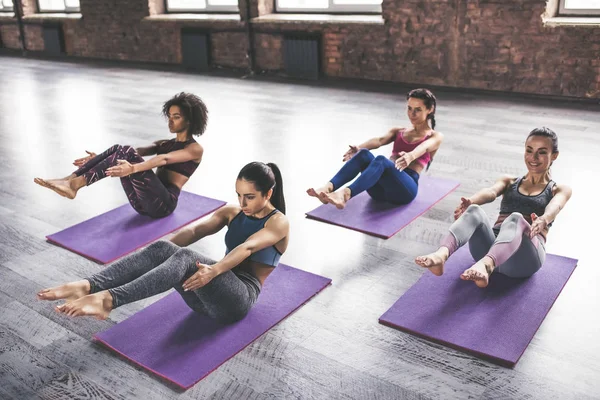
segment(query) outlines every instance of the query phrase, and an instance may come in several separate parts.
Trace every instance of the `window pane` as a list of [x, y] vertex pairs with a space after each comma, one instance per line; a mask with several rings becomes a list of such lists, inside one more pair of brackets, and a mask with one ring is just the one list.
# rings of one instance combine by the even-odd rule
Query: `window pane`
[[65, 5], [64, 0], [39, 0], [39, 3], [40, 11], [64, 11], [65, 9]]
[[78, 0], [65, 0], [66, 7], [75, 9], [79, 9], [80, 7], [80, 1]]
[[214, 6], [233, 6], [237, 7], [238, 5], [238, 1], [236, 0], [208, 0], [209, 5]]
[[13, 1], [11, 0], [2, 0], [2, 2], [0, 2], [0, 9], [4, 8], [5, 9], [12, 10], [13, 8]]
[[568, 9], [600, 9], [600, 0], [565, 0], [565, 8]]
[[382, 4], [382, 0], [333, 0], [333, 3], [337, 5], [380, 5]]
[[278, 0], [277, 7], [284, 8], [295, 8], [302, 9], [300, 8], [315, 9], [327, 9], [329, 6], [329, 0]]
[[205, 9], [206, 7], [206, 0], [168, 0], [168, 4], [169, 10], [179, 10], [186, 11], [184, 10]]

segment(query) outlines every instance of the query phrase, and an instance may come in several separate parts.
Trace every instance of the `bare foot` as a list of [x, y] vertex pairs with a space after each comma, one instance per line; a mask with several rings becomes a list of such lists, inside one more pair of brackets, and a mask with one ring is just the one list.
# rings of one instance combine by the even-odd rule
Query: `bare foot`
[[58, 179], [50, 180], [46, 180], [39, 178], [35, 178], [34, 182], [42, 186], [50, 189], [62, 196], [70, 199], [74, 199], [76, 195], [77, 191], [72, 188], [70, 184], [71, 180], [64, 180]]
[[113, 307], [113, 300], [111, 295], [107, 290], [93, 294], [84, 296], [79, 299], [56, 307], [56, 311], [72, 317], [81, 316], [91, 316], [101, 320], [107, 319]]
[[335, 192], [324, 194], [324, 198], [326, 198], [329, 203], [335, 205], [339, 209], [343, 209], [345, 206], [347, 201], [350, 199], [351, 195], [350, 189], [346, 188]]
[[71, 282], [64, 285], [48, 289], [44, 289], [37, 294], [37, 297], [41, 300], [51, 300], [66, 299], [68, 302], [76, 300], [80, 298], [89, 294], [90, 290], [90, 285], [88, 280], [79, 280], [81, 281]]
[[470, 268], [464, 271], [460, 276], [461, 279], [466, 280], [474, 281], [477, 286], [481, 288], [487, 287], [489, 282], [489, 278], [494, 268], [493, 261], [489, 257], [485, 257], [476, 263]]
[[329, 181], [327, 184], [322, 187], [316, 189], [312, 188], [307, 189], [307, 191], [306, 191], [309, 196], [318, 198], [323, 204], [327, 204], [327, 200], [325, 200], [322, 196], [332, 192], [333, 188], [333, 186]]
[[416, 257], [415, 262], [418, 265], [422, 267], [427, 268], [436, 276], [441, 276], [444, 271], [444, 265], [447, 260], [449, 256], [449, 250], [445, 247], [440, 247], [437, 251], [423, 256]]

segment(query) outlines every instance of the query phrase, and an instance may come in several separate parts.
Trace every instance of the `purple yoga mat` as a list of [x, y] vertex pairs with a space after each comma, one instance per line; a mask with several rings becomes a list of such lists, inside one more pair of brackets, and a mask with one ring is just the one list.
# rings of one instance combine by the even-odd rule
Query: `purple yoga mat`
[[188, 389], [247, 346], [330, 284], [330, 279], [294, 268], [280, 263], [267, 279], [257, 302], [244, 319], [232, 325], [221, 325], [207, 317], [191, 311], [178, 293], [172, 293], [129, 318], [105, 331], [95, 335], [95, 339], [139, 365], [183, 388]]
[[330, 204], [322, 205], [306, 214], [307, 218], [313, 219], [337, 225], [386, 239], [391, 237], [442, 199], [459, 186], [459, 182], [445, 179], [426, 176], [420, 176], [418, 195], [412, 202], [406, 205], [399, 206], [373, 200], [365, 191], [349, 201], [343, 211]]
[[473, 282], [460, 280], [459, 275], [473, 264], [474, 260], [465, 246], [457, 251], [446, 264], [444, 274], [439, 277], [427, 272], [382, 316], [378, 322], [475, 355], [501, 365], [512, 367], [517, 363], [574, 270], [578, 260], [549, 254], [542, 268], [529, 279], [517, 279], [494, 273], [487, 288], [478, 288]]
[[170, 215], [164, 218], [156, 219], [140, 215], [128, 204], [122, 206], [46, 237], [48, 241], [102, 264], [106, 264], [119, 258], [212, 212], [226, 204], [225, 202], [183, 191], [180, 195], [176, 210]]

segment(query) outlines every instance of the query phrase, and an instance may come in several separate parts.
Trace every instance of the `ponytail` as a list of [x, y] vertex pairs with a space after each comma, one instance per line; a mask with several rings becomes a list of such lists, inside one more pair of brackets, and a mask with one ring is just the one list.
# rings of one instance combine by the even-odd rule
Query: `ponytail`
[[434, 131], [436, 123], [435, 118], [434, 112], [430, 114], [429, 114], [427, 118], [431, 120], [431, 127]]
[[275, 184], [273, 188], [273, 192], [270, 201], [273, 206], [284, 214], [286, 213], [286, 208], [283, 190], [282, 176], [279, 167], [274, 163], [266, 163], [271, 169], [274, 175], [275, 180]]
[[276, 164], [272, 163], [265, 164], [261, 162], [251, 162], [242, 168], [238, 175], [237, 179], [243, 179], [254, 184], [258, 191], [264, 196], [272, 189], [271, 204], [280, 211], [285, 214], [285, 201], [283, 191], [282, 177], [279, 169]]

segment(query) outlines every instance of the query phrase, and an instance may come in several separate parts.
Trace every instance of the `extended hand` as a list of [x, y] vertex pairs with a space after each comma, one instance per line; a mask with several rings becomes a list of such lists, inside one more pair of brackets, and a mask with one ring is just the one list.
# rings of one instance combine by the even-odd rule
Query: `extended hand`
[[409, 166], [415, 158], [414, 157], [409, 151], [409, 153], [403, 152], [399, 152], [397, 160], [396, 158], [395, 164], [396, 168], [401, 171]]
[[548, 224], [546, 220], [543, 216], [539, 216], [539, 217], [534, 213], [532, 213], [531, 216], [532, 221], [530, 234], [530, 238], [534, 238], [535, 236], [539, 234], [546, 228]]
[[467, 198], [461, 197], [461, 204], [455, 209], [454, 214], [454, 219], [457, 220], [466, 210], [472, 203], [472, 201], [471, 200]]
[[88, 155], [88, 156], [76, 159], [73, 163], [75, 166], [80, 167], [96, 156], [96, 154], [92, 152], [86, 150], [86, 152]]
[[343, 161], [345, 162], [351, 159], [354, 155], [358, 153], [359, 149], [357, 146], [349, 145], [350, 149], [343, 155]]
[[202, 287], [209, 283], [213, 279], [217, 276], [216, 272], [211, 266], [203, 264], [196, 262], [196, 266], [198, 267], [198, 272], [195, 273], [183, 283], [183, 289], [186, 291], [192, 291]]
[[111, 167], [106, 170], [107, 176], [118, 177], [124, 177], [129, 175], [134, 172], [134, 166], [125, 160], [117, 160], [117, 165]]

